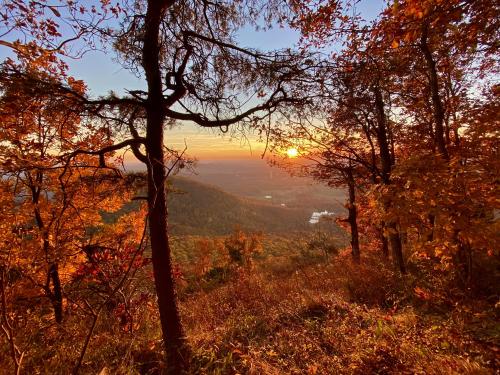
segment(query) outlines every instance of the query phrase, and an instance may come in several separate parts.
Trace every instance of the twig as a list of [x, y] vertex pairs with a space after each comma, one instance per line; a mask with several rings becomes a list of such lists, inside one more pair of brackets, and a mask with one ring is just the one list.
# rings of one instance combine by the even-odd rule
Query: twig
[[5, 272], [3, 269], [0, 273], [0, 288], [2, 307], [2, 321], [1, 327], [9, 343], [10, 347], [11, 355], [14, 365], [14, 373], [18, 375], [20, 374], [21, 364], [25, 353], [20, 351], [15, 342], [14, 332], [13, 328], [10, 323], [7, 314], [7, 308], [5, 292]]
[[119, 283], [115, 287], [110, 293], [106, 299], [106, 300], [101, 303], [95, 311], [86, 300], [84, 301], [91, 312], [93, 318], [91, 326], [87, 335], [83, 346], [77, 363], [72, 373], [73, 375], [77, 375], [80, 369], [87, 350], [89, 345], [96, 325], [99, 317], [102, 310], [107, 304], [114, 296], [124, 284], [131, 270], [136, 259], [139, 254], [143, 249], [143, 245], [147, 234], [147, 227], [148, 217], [146, 216], [145, 220], [143, 233], [139, 244], [134, 254], [129, 263], [128, 267]]

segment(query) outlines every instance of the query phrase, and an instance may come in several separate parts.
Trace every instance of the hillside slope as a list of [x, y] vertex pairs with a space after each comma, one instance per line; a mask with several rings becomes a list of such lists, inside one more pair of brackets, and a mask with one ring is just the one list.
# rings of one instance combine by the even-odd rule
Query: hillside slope
[[173, 234], [222, 235], [230, 233], [237, 226], [248, 231], [264, 231], [270, 233], [276, 233], [301, 230], [307, 230], [309, 226], [308, 222], [311, 212], [305, 209], [293, 209], [254, 201], [229, 194], [217, 188], [185, 178], [177, 177], [171, 180], [173, 188], [169, 197], [170, 223]]
[[[265, 202], [240, 197], [224, 192], [218, 188], [183, 177], [175, 177], [170, 180], [169, 207], [169, 224], [172, 235], [197, 235], [208, 236], [230, 234], [237, 226], [245, 231], [259, 231], [278, 234], [293, 232], [316, 230], [316, 226], [311, 226], [308, 222], [314, 208], [290, 208]], [[102, 213], [106, 221], [113, 221], [125, 213], [138, 209], [139, 201], [132, 201], [116, 213]], [[334, 224], [328, 225], [330, 232], [343, 232]]]

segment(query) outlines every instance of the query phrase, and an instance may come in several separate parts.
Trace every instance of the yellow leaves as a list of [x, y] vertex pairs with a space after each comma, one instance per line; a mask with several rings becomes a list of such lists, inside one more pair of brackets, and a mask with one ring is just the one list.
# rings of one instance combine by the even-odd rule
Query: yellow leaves
[[272, 357], [276, 357], [279, 355], [273, 350], [271, 349], [266, 352], [267, 356]]
[[392, 48], [395, 49], [399, 47], [399, 42], [397, 40], [393, 40], [392, 44], [391, 45]]

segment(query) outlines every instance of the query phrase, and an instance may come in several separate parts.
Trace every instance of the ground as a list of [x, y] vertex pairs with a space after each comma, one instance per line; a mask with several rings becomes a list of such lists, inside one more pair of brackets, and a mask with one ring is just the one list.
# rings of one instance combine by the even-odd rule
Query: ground
[[[393, 271], [393, 265], [374, 251], [364, 251], [360, 265], [353, 262], [342, 238], [337, 238], [339, 250], [330, 249], [329, 253], [308, 245], [308, 237], [303, 234], [284, 237], [276, 235], [260, 237], [260, 247], [253, 253], [245, 253], [242, 263], [233, 263], [224, 256], [222, 243], [228, 238], [176, 237], [173, 242], [176, 258], [181, 315], [192, 352], [191, 374], [496, 374], [500, 365], [498, 351], [500, 334], [497, 285], [481, 285], [483, 293], [452, 286], [454, 281], [436, 272], [430, 263], [409, 261], [409, 275], [402, 276]], [[134, 319], [125, 325], [111, 311], [101, 316], [95, 329], [81, 369], [83, 374], [157, 374], [165, 366], [162, 362], [162, 345], [155, 301], [147, 298], [134, 305]], [[30, 347], [23, 364], [25, 373], [56, 374], [69, 374], [91, 323], [68, 310], [64, 327], [59, 329], [49, 322], [51, 314], [49, 309], [46, 313], [47, 327], [41, 334], [26, 336], [27, 342], [18, 342], [20, 347]], [[136, 287], [154, 297], [150, 269], [135, 276]], [[10, 373], [5, 367], [0, 373]]]

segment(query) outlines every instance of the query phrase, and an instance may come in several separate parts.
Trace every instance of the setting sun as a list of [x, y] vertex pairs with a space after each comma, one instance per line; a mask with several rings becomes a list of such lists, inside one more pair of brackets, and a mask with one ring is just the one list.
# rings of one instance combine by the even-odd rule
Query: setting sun
[[295, 148], [289, 148], [286, 152], [287, 156], [291, 158], [294, 158], [298, 156], [298, 150]]

